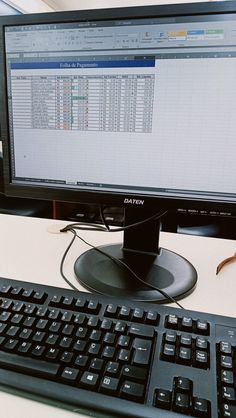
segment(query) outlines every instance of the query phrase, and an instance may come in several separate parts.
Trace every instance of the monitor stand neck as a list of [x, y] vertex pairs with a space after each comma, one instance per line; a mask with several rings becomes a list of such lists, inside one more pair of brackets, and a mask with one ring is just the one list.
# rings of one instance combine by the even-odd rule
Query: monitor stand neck
[[[76, 260], [75, 267], [75, 273], [79, 282], [86, 288], [91, 291], [122, 298], [129, 298], [142, 301], [156, 301], [161, 303], [170, 301], [157, 290], [148, 287], [147, 283], [161, 290], [177, 300], [183, 298], [193, 291], [196, 285], [197, 277], [196, 271], [192, 265], [185, 259], [179, 255], [166, 249], [159, 248], [160, 219], [153, 219], [149, 221], [125, 230], [123, 245], [107, 245], [90, 250], [84, 253]], [[125, 225], [130, 225], [153, 216], [157, 211], [153, 212], [147, 211], [140, 207], [134, 208], [125, 208]], [[139, 276], [145, 284], [138, 280]]]
[[[124, 230], [123, 250], [139, 252], [144, 253], [142, 254], [158, 255], [159, 251], [159, 239], [160, 227], [161, 223], [160, 218], [156, 219], [153, 219], [147, 222], [145, 222], [137, 226]], [[133, 208], [127, 207], [125, 209], [125, 226], [137, 223], [153, 216], [155, 213], [142, 209], [144, 208], [137, 207]]]

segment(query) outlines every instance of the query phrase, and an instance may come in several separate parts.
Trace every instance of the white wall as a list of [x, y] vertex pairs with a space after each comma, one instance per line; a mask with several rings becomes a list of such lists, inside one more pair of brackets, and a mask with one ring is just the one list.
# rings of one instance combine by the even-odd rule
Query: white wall
[[21, 12], [25, 13], [29, 13], [48, 12], [55, 10], [52, 8], [43, 1], [45, 0], [5, 0], [6, 3], [14, 7]]
[[170, 4], [192, 2], [209, 1], [211, 0], [145, 0], [29, 0], [12, 0], [7, 2], [13, 5], [23, 12], [25, 13], [44, 12], [55, 10], [72, 10], [100, 8], [122, 7], [129, 6], [143, 5], [164, 4]]
[[[47, 4], [53, 6], [56, 10], [63, 9], [82, 9], [99, 8], [122, 7], [129, 6], [159, 4], [164, 4], [168, 3], [171, 4], [189, 2], [189, 0], [51, 0], [46, 0]], [[190, 0], [191, 1], [205, 1], [209, 1], [207, 0]]]

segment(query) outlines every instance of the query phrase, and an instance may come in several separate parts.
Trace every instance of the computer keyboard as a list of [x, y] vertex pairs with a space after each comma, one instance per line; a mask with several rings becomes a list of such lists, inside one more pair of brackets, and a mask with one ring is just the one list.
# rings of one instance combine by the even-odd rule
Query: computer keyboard
[[236, 319], [153, 304], [137, 302], [25, 282], [0, 278], [0, 384], [1, 390], [19, 393], [38, 400], [97, 417], [169, 418], [180, 417], [236, 417]]

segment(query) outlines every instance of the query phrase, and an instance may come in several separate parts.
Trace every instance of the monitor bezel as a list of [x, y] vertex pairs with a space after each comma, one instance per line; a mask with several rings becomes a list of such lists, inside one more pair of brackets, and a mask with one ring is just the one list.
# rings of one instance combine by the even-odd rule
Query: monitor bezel
[[4, 58], [4, 28], [8, 26], [29, 24], [60, 23], [60, 22], [67, 23], [75, 21], [81, 22], [98, 21], [104, 21], [112, 19], [121, 19], [158, 17], [162, 18], [167, 17], [191, 16], [216, 15], [236, 13], [236, 1], [221, 1], [223, 2], [203, 3], [198, 3], [174, 4], [151, 6], [142, 6], [102, 9], [58, 12], [0, 17], [0, 68], [1, 80], [0, 85], [1, 133], [3, 146], [4, 184], [6, 195], [11, 196], [70, 202], [93, 203], [112, 205], [136, 205], [158, 207], [162, 207], [169, 209], [182, 207], [183, 208], [193, 207], [197, 209], [207, 208], [221, 210], [235, 210], [235, 202], [227, 200], [213, 199], [191, 197], [177, 197], [152, 195], [134, 194], [122, 192], [106, 192], [97, 190], [67, 189], [25, 185], [15, 184], [11, 183], [11, 164], [10, 143], [8, 123], [7, 93], [6, 90], [6, 70]]

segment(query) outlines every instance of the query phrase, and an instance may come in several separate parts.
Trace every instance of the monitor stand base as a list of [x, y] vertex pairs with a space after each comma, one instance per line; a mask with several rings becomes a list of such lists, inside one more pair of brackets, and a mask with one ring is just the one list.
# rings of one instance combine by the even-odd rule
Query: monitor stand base
[[[148, 284], [153, 286], [159, 288], [173, 298], [178, 300], [188, 295], [194, 290], [197, 280], [197, 274], [195, 269], [189, 261], [179, 255], [169, 250], [160, 248], [157, 254], [150, 254], [129, 250], [123, 249], [121, 245], [108, 245], [89, 250], [81, 255], [77, 260], [74, 267], [76, 276], [81, 285], [90, 291], [110, 296], [122, 298], [130, 298], [134, 300], [164, 303], [171, 302], [158, 291], [151, 288], [140, 282], [130, 270], [131, 269], [139, 277]], [[109, 256], [122, 261], [128, 265], [129, 269], [117, 261], [113, 260]], [[102, 254], [99, 250], [104, 251], [107, 255]]]

